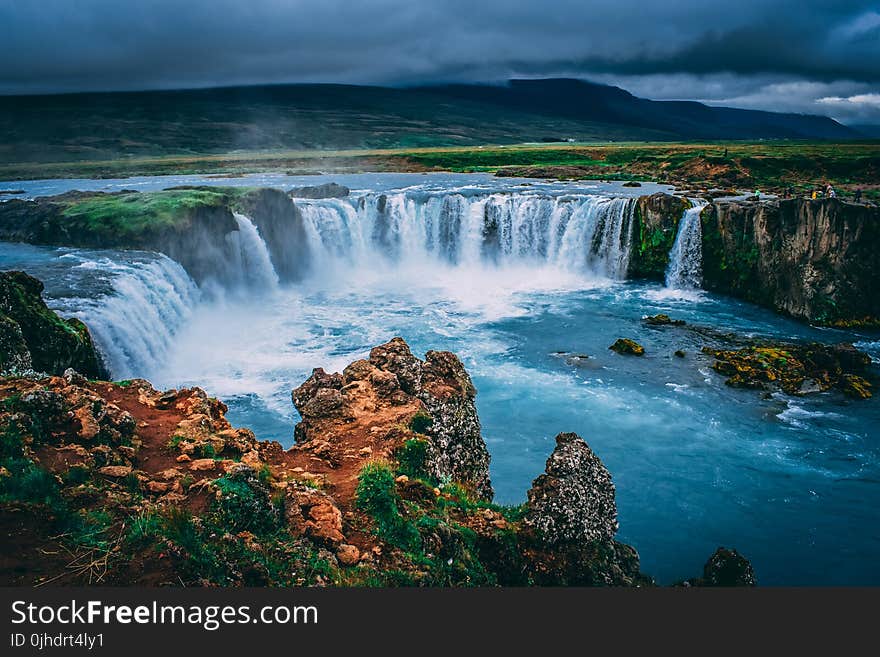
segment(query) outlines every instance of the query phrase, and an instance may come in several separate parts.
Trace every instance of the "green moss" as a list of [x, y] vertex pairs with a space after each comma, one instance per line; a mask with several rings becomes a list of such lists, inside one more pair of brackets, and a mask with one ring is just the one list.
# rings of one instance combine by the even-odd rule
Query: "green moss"
[[427, 475], [425, 468], [428, 445], [427, 441], [422, 439], [409, 439], [395, 452], [395, 456], [398, 462], [398, 472], [412, 478], [423, 477]]
[[234, 192], [227, 188], [222, 188], [217, 191], [197, 190], [168, 190], [153, 192], [138, 192], [96, 196], [72, 202], [63, 210], [63, 215], [71, 225], [77, 229], [98, 233], [114, 233], [125, 240], [148, 231], [159, 231], [171, 229], [186, 221], [193, 210], [203, 207], [220, 207], [225, 205]]
[[432, 426], [433, 422], [432, 416], [426, 412], [420, 410], [414, 414], [409, 423], [409, 428], [416, 433], [423, 434]]
[[91, 477], [90, 469], [84, 466], [78, 465], [69, 468], [67, 472], [62, 475], [64, 482], [66, 486], [74, 486], [82, 484], [88, 481]]
[[644, 347], [635, 341], [629, 338], [618, 338], [609, 348], [609, 349], [623, 355], [643, 356], [646, 353]]

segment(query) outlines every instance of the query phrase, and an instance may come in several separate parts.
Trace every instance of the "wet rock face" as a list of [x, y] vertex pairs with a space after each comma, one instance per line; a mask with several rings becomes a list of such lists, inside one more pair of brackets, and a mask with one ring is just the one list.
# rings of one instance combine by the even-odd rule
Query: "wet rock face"
[[292, 392], [292, 400], [303, 418], [294, 431], [298, 444], [316, 440], [331, 440], [334, 434], [367, 425], [391, 427], [396, 424], [408, 427], [417, 414], [428, 416], [423, 426], [413, 426], [400, 432], [400, 440], [420, 435], [427, 441], [424, 473], [440, 481], [457, 481], [468, 487], [480, 498], [491, 499], [493, 493], [488, 471], [489, 454], [481, 435], [481, 428], [474, 401], [476, 391], [461, 361], [452, 353], [429, 351], [423, 361], [414, 356], [403, 338], [396, 338], [373, 349], [368, 360], [355, 361], [340, 374], [329, 374], [317, 368], [308, 380]]
[[268, 249], [272, 263], [281, 282], [297, 282], [302, 280], [310, 271], [310, 257], [308, 247], [308, 239], [302, 215], [295, 203], [284, 191], [273, 189], [258, 189], [248, 193], [239, 200], [240, 208], [256, 225]]
[[663, 193], [659, 193], [641, 197], [637, 200], [632, 251], [630, 257], [628, 277], [656, 280], [663, 280], [668, 263], [669, 253], [674, 243], [679, 222], [684, 212], [689, 206], [688, 202], [683, 198]]
[[67, 368], [72, 368], [90, 378], [109, 378], [85, 325], [77, 319], [64, 320], [48, 308], [42, 298], [43, 284], [38, 280], [22, 272], [11, 271], [0, 273], [0, 369], [22, 371], [30, 369], [60, 376]]
[[545, 472], [536, 479], [528, 493], [528, 511], [524, 522], [535, 530], [544, 542], [551, 545], [579, 542], [611, 542], [618, 529], [614, 486], [610, 473], [581, 437], [573, 433], [561, 433], [556, 438], [556, 447], [547, 461]]
[[836, 199], [820, 200], [791, 199], [763, 201], [721, 201], [710, 204], [702, 214], [704, 286], [708, 289], [731, 294], [805, 320], [826, 324], [873, 323], [880, 321], [880, 295], [873, 293], [880, 284], [880, 263], [876, 246], [880, 237], [880, 210], [875, 207], [846, 203]]
[[716, 358], [711, 368], [727, 377], [725, 383], [732, 387], [759, 389], [778, 388], [791, 395], [800, 395], [827, 391], [836, 387], [848, 396], [860, 399], [866, 399], [872, 396], [872, 383], [864, 377], [870, 375], [870, 357], [850, 344], [825, 345], [817, 343], [802, 345], [783, 344], [750, 346], [737, 350], [719, 350], [706, 347], [703, 352]]

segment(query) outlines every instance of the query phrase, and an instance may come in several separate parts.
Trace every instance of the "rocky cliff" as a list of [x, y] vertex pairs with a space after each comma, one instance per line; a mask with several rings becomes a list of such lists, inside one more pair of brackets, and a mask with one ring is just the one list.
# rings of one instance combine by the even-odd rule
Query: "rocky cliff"
[[107, 378], [107, 373], [86, 326], [77, 319], [62, 319], [47, 307], [41, 296], [43, 286], [42, 282], [22, 272], [9, 271], [0, 273], [0, 371], [5, 372], [13, 371], [20, 372], [34, 371], [59, 375], [70, 367], [92, 378]]
[[818, 200], [791, 199], [785, 200], [714, 202], [702, 212], [704, 288], [731, 294], [801, 319], [822, 324], [880, 324], [880, 296], [875, 292], [880, 284], [880, 208], [828, 199]]
[[[230, 262], [234, 260], [230, 236], [240, 230], [234, 213], [243, 213], [253, 221], [267, 245], [275, 269], [282, 283], [302, 280], [309, 268], [307, 242], [302, 216], [291, 197], [282, 190], [194, 186], [173, 188], [157, 192], [124, 191], [115, 193], [89, 192], [71, 192], [57, 196], [25, 200], [13, 199], [0, 204], [0, 240], [23, 242], [40, 245], [149, 250], [162, 252], [179, 263], [196, 282], [216, 281], [223, 284], [234, 283]], [[311, 189], [306, 198], [324, 198], [320, 195], [339, 196], [342, 188], [331, 184]]]
[[[294, 282], [302, 279], [309, 270], [307, 238], [301, 213], [288, 194], [276, 189], [257, 189], [239, 198], [239, 205], [242, 211], [253, 220], [266, 244], [273, 264], [281, 282]], [[309, 198], [313, 198], [323, 190], [316, 188], [309, 188], [315, 190]], [[334, 188], [329, 188], [326, 193], [333, 193]]]
[[[880, 253], [876, 247], [880, 238], [880, 207], [849, 203], [834, 199], [774, 199], [759, 201], [747, 200], [717, 200], [708, 204], [701, 214], [703, 283], [705, 289], [738, 297], [805, 321], [829, 325], [877, 325], [880, 321], [880, 295], [871, 293], [880, 286]], [[628, 277], [663, 281], [682, 214], [690, 206], [684, 198], [659, 193], [639, 198], [635, 213], [633, 245]]]

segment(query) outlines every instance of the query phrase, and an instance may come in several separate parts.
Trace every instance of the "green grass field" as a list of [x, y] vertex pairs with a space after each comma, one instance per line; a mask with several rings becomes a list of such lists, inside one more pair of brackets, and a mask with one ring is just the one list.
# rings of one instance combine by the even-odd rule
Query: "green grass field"
[[535, 144], [360, 150], [233, 152], [222, 154], [190, 155], [116, 159], [104, 161], [17, 163], [0, 164], [0, 181], [66, 177], [104, 178], [170, 174], [211, 174], [227, 176], [270, 171], [280, 171], [299, 174], [374, 171], [433, 171], [484, 172], [518, 176], [547, 178], [656, 180], [681, 185], [752, 188], [780, 191], [790, 186], [798, 192], [829, 183], [845, 191], [861, 188], [866, 198], [877, 196], [880, 185], [880, 141], [832, 143], [820, 142], [769, 141], [759, 142], [668, 143], [664, 142]]

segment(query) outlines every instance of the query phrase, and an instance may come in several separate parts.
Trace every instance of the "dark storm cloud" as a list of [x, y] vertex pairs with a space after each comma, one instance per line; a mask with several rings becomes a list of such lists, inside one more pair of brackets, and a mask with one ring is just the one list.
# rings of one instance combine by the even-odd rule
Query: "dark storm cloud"
[[[480, 2], [457, 0], [293, 0], [131, 0], [0, 0], [0, 93], [14, 93], [95, 89], [126, 89], [299, 81], [405, 84], [458, 80], [500, 80], [508, 77], [563, 75], [600, 78], [638, 91], [676, 84], [657, 97], [739, 100], [753, 106], [787, 100], [786, 108], [837, 113], [846, 118], [871, 116], [871, 103], [859, 100], [877, 93], [880, 82], [880, 10], [876, 2], [765, 0], [742, 0], [738, 3], [558, 0], [492, 0]], [[794, 97], [785, 85], [801, 85]], [[725, 80], [723, 90], [713, 80]]]

